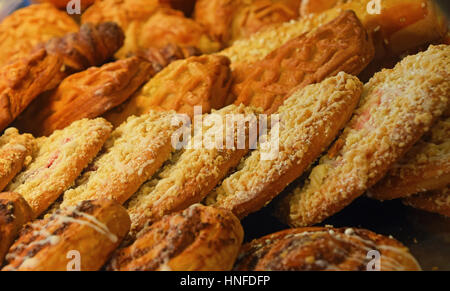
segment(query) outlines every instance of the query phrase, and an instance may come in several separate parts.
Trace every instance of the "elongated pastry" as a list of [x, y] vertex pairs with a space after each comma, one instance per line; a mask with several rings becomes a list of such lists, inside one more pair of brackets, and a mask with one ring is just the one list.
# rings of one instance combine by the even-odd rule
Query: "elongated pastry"
[[278, 216], [292, 226], [306, 226], [318, 223], [342, 209], [381, 179], [387, 172], [420, 138], [448, 107], [450, 92], [450, 45], [431, 46], [425, 52], [406, 57], [391, 70], [384, 70], [376, 74], [364, 87], [360, 105], [352, 119], [342, 134], [317, 166], [313, 168], [305, 185], [297, 188], [283, 199], [279, 205]]
[[59, 56], [48, 55], [44, 49], [40, 49], [25, 57], [17, 60], [0, 68], [0, 131], [5, 128], [41, 93], [47, 90], [52, 89], [58, 84], [53, 81], [53, 79], [61, 69], [63, 64], [62, 60]]
[[405, 198], [402, 200], [404, 204], [412, 207], [430, 212], [438, 213], [445, 216], [450, 217], [450, 190], [448, 186], [442, 189], [430, 191], [422, 193]]
[[73, 188], [65, 191], [61, 207], [74, 205], [84, 200], [90, 200], [104, 198], [112, 199], [122, 204], [127, 200], [138, 190], [140, 186], [154, 174], [170, 156], [173, 149], [171, 140], [174, 133], [182, 126], [174, 112], [158, 112], [152, 111], [139, 117], [132, 116], [124, 123], [113, 131], [112, 135], [107, 141], [100, 155], [89, 165], [87, 169], [77, 180]]
[[231, 76], [229, 68], [229, 60], [221, 56], [204, 55], [174, 62], [159, 73], [146, 84], [124, 104], [108, 112], [104, 117], [114, 125], [117, 126], [123, 122], [130, 116], [134, 115], [139, 116], [151, 110], [165, 111], [174, 110], [182, 114], [188, 114], [192, 119], [194, 114], [194, 106], [201, 106], [202, 113], [208, 113], [213, 109], [219, 109], [226, 105], [225, 101], [231, 81]]
[[73, 122], [85, 118], [94, 118], [100, 116], [110, 109], [120, 104], [126, 100], [144, 83], [155, 73], [150, 63], [137, 57], [130, 58], [106, 64], [100, 67], [92, 67], [87, 70], [72, 75], [68, 77], [53, 91], [38, 98], [20, 117], [14, 125], [23, 131], [32, 133], [37, 136], [47, 136], [58, 129], [62, 129], [69, 125]]
[[[278, 153], [272, 158], [263, 160], [261, 152], [265, 149], [265, 144], [260, 145], [243, 163], [239, 170], [224, 180], [221, 186], [207, 197], [207, 203], [212, 205], [230, 210], [240, 218], [258, 210], [268, 203], [290, 183], [301, 175], [310, 165], [331, 143], [350, 118], [359, 101], [363, 85], [357, 78], [340, 72], [336, 77], [331, 77], [317, 84], [311, 85], [294, 92], [284, 103], [275, 114], [279, 114], [280, 121], [276, 135], [279, 145]], [[266, 143], [269, 147], [273, 137], [268, 137]]]
[[193, 204], [201, 202], [206, 195], [223, 179], [230, 169], [236, 166], [244, 155], [248, 152], [250, 145], [256, 142], [257, 122], [256, 112], [250, 107], [231, 105], [203, 117], [203, 126], [196, 131], [176, 163], [165, 173], [165, 177], [154, 186], [144, 184], [130, 201], [127, 208], [132, 221], [131, 236], [135, 235], [147, 225], [150, 225], [166, 215], [186, 208]]
[[242, 0], [199, 0], [196, 2], [194, 18], [197, 22], [205, 26], [211, 36], [226, 46], [230, 45], [235, 41], [249, 36], [268, 27], [298, 18], [299, 14], [299, 10], [300, 0], [252, 0], [248, 1]]
[[431, 132], [426, 135], [397, 163], [389, 171], [386, 176], [367, 192], [367, 196], [381, 200], [386, 200], [405, 197], [421, 192], [441, 189], [450, 184], [450, 118], [448, 117], [439, 121], [432, 127]]
[[79, 28], [75, 21], [65, 12], [60, 11], [50, 4], [47, 3], [43, 4], [33, 5], [19, 9], [4, 19], [0, 25], [0, 66], [13, 61], [27, 56], [38, 43], [45, 42], [54, 37], [60, 37], [68, 33], [77, 32]]
[[346, 2], [349, 2], [346, 0], [302, 0], [300, 6], [300, 15], [305, 18], [308, 14], [315, 13], [319, 13], [327, 10]]
[[308, 270], [315, 271], [333, 270], [338, 271], [364, 271], [368, 270], [391, 271], [418, 271], [422, 269], [407, 248], [395, 239], [383, 236], [364, 229], [342, 228], [307, 227], [286, 230], [262, 237], [244, 245], [241, 250], [234, 268], [239, 271], [282, 271], [304, 271]]
[[29, 204], [33, 212], [33, 218], [37, 217], [44, 211], [67, 189], [72, 185], [81, 172], [97, 154], [110, 134], [112, 129], [110, 124], [104, 119], [99, 118], [92, 120], [85, 119], [75, 122], [63, 130], [56, 131], [48, 138], [44, 137], [37, 140], [38, 144], [38, 149], [34, 156], [33, 162], [28, 165], [23, 172], [16, 176], [13, 180], [7, 187], [7, 191], [15, 192], [21, 194]]
[[21, 171], [24, 166], [30, 163], [32, 159], [32, 155], [36, 149], [36, 140], [29, 134], [19, 134], [16, 128], [8, 128], [0, 138], [0, 191], [4, 189], [9, 182]]
[[[298, 89], [310, 84], [319, 82], [329, 76], [333, 76], [341, 71], [356, 75], [362, 71], [372, 59], [374, 54], [374, 48], [365, 30], [353, 11], [344, 11], [335, 19], [308, 34], [304, 34], [289, 41], [271, 53], [263, 60], [251, 66], [251, 72], [235, 72], [235, 80], [233, 86], [233, 94], [237, 94], [236, 104], [242, 103], [256, 107], [260, 107], [268, 114], [274, 113], [294, 88]], [[245, 79], [240, 74], [248, 75]], [[239, 83], [240, 79], [245, 81]]]
[[16, 238], [24, 224], [31, 220], [32, 212], [29, 206], [22, 196], [18, 194], [14, 193], [0, 193], [0, 266], [4, 265], [3, 264], [3, 260], [8, 250]]
[[119, 204], [110, 200], [97, 200], [95, 201], [84, 201], [75, 206], [60, 210], [52, 215], [41, 220], [37, 220], [25, 226], [18, 239], [12, 246], [6, 257], [7, 265], [1, 270], [8, 271], [16, 270], [21, 271], [67, 271], [71, 270], [92, 271], [100, 269], [108, 259], [112, 252], [118, 247], [128, 231], [130, 225], [130, 221], [125, 209]]
[[162, 220], [147, 228], [132, 245], [123, 249], [116, 251], [107, 266], [107, 270], [126, 271], [153, 271], [157, 270], [190, 271], [226, 271], [231, 269], [239, 251], [243, 238], [243, 230], [238, 219], [229, 211], [204, 206], [196, 203], [183, 211], [166, 216]]

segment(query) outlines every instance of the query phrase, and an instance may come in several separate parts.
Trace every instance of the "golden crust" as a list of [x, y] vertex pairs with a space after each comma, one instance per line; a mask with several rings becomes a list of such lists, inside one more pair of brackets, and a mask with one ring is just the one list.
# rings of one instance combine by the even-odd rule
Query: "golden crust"
[[393, 167], [384, 178], [368, 191], [368, 196], [380, 200], [387, 200], [405, 197], [421, 192], [441, 189], [450, 184], [450, 118], [448, 117], [437, 122], [432, 128], [430, 132], [420, 141], [397, 163]]
[[110, 124], [106, 120], [99, 118], [100, 119], [89, 120], [85, 119], [75, 122], [63, 130], [55, 131], [51, 136], [38, 139], [38, 148], [34, 156], [33, 162], [28, 165], [25, 170], [15, 177], [11, 183], [7, 186], [7, 190], [21, 194], [30, 205], [33, 212], [33, 217], [37, 217], [51, 205], [64, 191], [70, 187], [81, 172], [97, 154], [110, 134], [112, 129]]
[[342, 4], [343, 3], [348, 2], [350, 1], [344, 0], [302, 0], [300, 6], [300, 14], [303, 18], [309, 14], [315, 13], [319, 13], [327, 10]]
[[432, 125], [448, 106], [450, 93], [450, 46], [442, 45], [432, 46], [425, 52], [406, 57], [391, 70], [384, 70], [376, 74], [364, 87], [360, 106], [342, 135], [316, 167], [313, 168], [308, 180], [303, 187], [299, 187], [281, 201], [277, 215], [292, 226], [307, 226], [317, 223], [339, 211], [381, 179], [386, 173]]
[[[201, 202], [206, 195], [222, 180], [231, 168], [235, 167], [248, 151], [250, 145], [257, 141], [250, 140], [249, 133], [251, 129], [255, 130], [257, 126], [256, 112], [250, 107], [231, 105], [203, 117], [203, 126], [188, 143], [185, 149], [175, 164], [171, 166], [162, 179], [153, 187], [151, 180], [149, 184], [144, 184], [130, 201], [127, 209], [132, 220], [131, 235], [133, 236], [143, 229], [146, 225], [150, 225], [160, 219], [165, 215], [184, 209], [193, 204]], [[245, 132], [241, 132], [243, 128], [237, 129], [239, 125], [233, 128], [225, 121], [232, 115], [237, 117], [239, 113], [249, 120], [243, 125]], [[223, 140], [214, 140], [215, 144], [208, 144], [212, 136], [218, 137], [221, 130], [222, 136], [233, 142], [233, 147], [226, 146]], [[214, 125], [219, 118], [223, 123], [223, 128]], [[238, 139], [245, 137], [245, 145], [238, 145]], [[217, 145], [223, 145], [221, 150]]]
[[32, 155], [36, 149], [36, 142], [32, 135], [28, 134], [19, 135], [17, 128], [8, 128], [0, 138], [0, 191], [4, 189], [7, 185], [22, 169], [26, 165], [32, 160]]
[[84, 201], [73, 207], [61, 210], [48, 217], [41, 220], [37, 220], [25, 226], [18, 240], [13, 244], [6, 257], [8, 264], [2, 270], [39, 271], [63, 271], [70, 270], [77, 265], [71, 263], [73, 251], [77, 251], [80, 259], [80, 271], [94, 271], [100, 269], [112, 253], [119, 245], [129, 230], [130, 221], [125, 209], [116, 202], [109, 200], [98, 200], [96, 201]]
[[221, 186], [208, 196], [206, 202], [212, 205], [230, 210], [240, 218], [258, 210], [268, 203], [290, 183], [301, 175], [310, 165], [331, 143], [350, 118], [359, 101], [363, 85], [357, 78], [340, 72], [337, 77], [331, 77], [317, 84], [308, 86], [293, 93], [276, 112], [280, 117], [279, 131], [278, 135], [279, 151], [273, 159], [261, 159], [261, 149], [270, 144], [271, 137], [267, 138], [266, 145], [262, 144], [245, 160], [239, 170], [224, 180]]
[[66, 13], [58, 10], [51, 4], [46, 3], [42, 4], [32, 5], [18, 10], [7, 17], [0, 23], [0, 66], [10, 62], [14, 60], [22, 58], [28, 55], [35, 45], [42, 42], [46, 42], [53, 37], [60, 37], [68, 33], [77, 32], [79, 28], [75, 21]]
[[172, 121], [176, 118], [175, 112], [160, 112], [150, 111], [149, 113], [138, 117], [133, 116], [120, 126], [114, 130], [104, 147], [100, 155], [89, 165], [87, 169], [77, 180], [74, 187], [65, 192], [61, 207], [78, 204], [80, 201], [104, 198], [112, 199], [122, 204], [139, 189], [139, 187], [155, 173], [169, 157], [172, 150], [171, 135], [180, 128], [180, 124], [173, 125]]
[[286, 230], [262, 237], [244, 245], [241, 250], [234, 268], [239, 271], [287, 271], [308, 270], [321, 271], [325, 270], [360, 271], [367, 270], [373, 257], [368, 256], [369, 251], [377, 251], [381, 254], [379, 267], [381, 271], [397, 271], [404, 270], [417, 271], [421, 270], [419, 265], [408, 249], [395, 239], [386, 237], [363, 229], [342, 228], [306, 227]]
[[192, 57], [185, 60], [175, 61], [159, 73], [131, 97], [129, 101], [107, 113], [104, 117], [117, 127], [130, 116], [134, 115], [139, 116], [151, 110], [165, 111], [174, 110], [181, 114], [188, 114], [189, 117], [193, 118], [194, 112], [194, 106], [202, 106], [202, 113], [208, 113], [213, 109], [219, 109], [226, 105], [225, 101], [231, 81], [231, 76], [229, 68], [229, 60], [221, 56], [204, 55], [197, 57]]
[[0, 68], [0, 131], [8, 126], [31, 102], [35, 98], [41, 93], [54, 87], [58, 84], [53, 80], [60, 70], [63, 64], [62, 59], [56, 56], [48, 55], [43, 48], [32, 53], [28, 56], [13, 62]]
[[85, 118], [94, 118], [99, 116], [128, 99], [135, 91], [155, 73], [150, 63], [137, 57], [130, 58], [106, 64], [100, 67], [92, 67], [84, 71], [72, 75], [68, 77], [59, 85], [57, 89], [45, 95], [41, 96], [24, 112], [15, 125], [22, 130], [33, 133], [37, 136], [47, 136], [55, 130], [64, 128], [73, 122]]
[[227, 46], [231, 45], [235, 41], [239, 39], [245, 38], [259, 31], [280, 23], [286, 22], [299, 16], [299, 6], [301, 1], [297, 0], [255, 0], [251, 1], [235, 0], [197, 0], [195, 8], [194, 19], [205, 27], [210, 35], [216, 40]]
[[450, 217], [450, 191], [449, 187], [438, 190], [431, 191], [425, 192], [420, 194], [405, 198], [402, 200], [404, 204], [412, 207], [430, 212], [438, 213], [445, 216]]
[[32, 212], [29, 206], [22, 196], [18, 194], [14, 193], [6, 193], [0, 193], [0, 262], [0, 266], [4, 265], [3, 264], [3, 260], [8, 250], [18, 234], [23, 225], [27, 222], [32, 219]]
[[196, 204], [181, 212], [166, 216], [162, 220], [147, 228], [143, 234], [130, 246], [116, 252], [106, 268], [110, 270], [131, 271], [169, 270], [178, 271], [226, 271], [231, 269], [239, 251], [243, 238], [243, 230], [239, 221], [231, 212]]
[[[33, 0], [34, 2], [38, 2], [45, 3], [45, 2], [53, 4], [55, 6], [60, 9], [66, 9], [67, 5], [70, 0]], [[96, 0], [82, 0], [80, 1], [81, 5], [81, 9], [83, 10], [87, 8], [89, 6], [93, 4]]]
[[[267, 113], [274, 113], [283, 102], [293, 88], [300, 88], [310, 84], [319, 82], [328, 77], [336, 74], [341, 71], [356, 75], [362, 71], [372, 59], [374, 54], [374, 48], [359, 20], [352, 11], [344, 11], [337, 18], [313, 31], [290, 40], [285, 44], [268, 55], [265, 59], [252, 65], [249, 69], [243, 72], [235, 72], [236, 78], [233, 85], [233, 93], [238, 94], [235, 104], [242, 103], [256, 107], [260, 107]], [[249, 75], [243, 82], [239, 83], [243, 79], [242, 74]]]

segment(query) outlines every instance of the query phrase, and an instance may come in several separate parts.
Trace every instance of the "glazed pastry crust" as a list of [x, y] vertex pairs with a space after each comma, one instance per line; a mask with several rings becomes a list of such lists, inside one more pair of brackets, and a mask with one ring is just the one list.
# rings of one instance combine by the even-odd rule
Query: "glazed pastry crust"
[[72, 75], [68, 77], [59, 85], [57, 89], [38, 99], [27, 110], [16, 124], [20, 129], [31, 132], [37, 136], [47, 136], [58, 129], [62, 129], [69, 125], [73, 122], [85, 118], [94, 118], [100, 116], [107, 111], [127, 100], [133, 93], [155, 73], [150, 63], [137, 57], [130, 58], [106, 64], [100, 67], [92, 67], [84, 71]]
[[293, 93], [276, 112], [280, 117], [278, 138], [279, 142], [279, 151], [273, 159], [262, 159], [261, 154], [266, 146], [270, 147], [271, 137], [267, 137], [267, 143], [259, 146], [243, 163], [239, 170], [224, 180], [221, 186], [207, 197], [206, 202], [212, 205], [230, 210], [240, 218], [258, 210], [268, 203], [290, 183], [301, 175], [310, 165], [331, 143], [350, 118], [359, 101], [363, 85], [357, 78], [340, 72], [337, 77], [330, 77], [320, 83], [308, 86]]
[[243, 230], [238, 219], [229, 211], [204, 206], [196, 204], [181, 212], [166, 216], [160, 221], [149, 227], [145, 231], [131, 246], [117, 251], [107, 266], [107, 270], [134, 271], [166, 270], [181, 271], [226, 271], [231, 269], [239, 251], [243, 238]]
[[[319, 82], [328, 77], [336, 74], [341, 71], [356, 75], [362, 71], [372, 59], [374, 54], [374, 48], [359, 20], [353, 12], [345, 11], [337, 18], [329, 23], [322, 26], [308, 34], [305, 34], [291, 40], [270, 54], [262, 61], [251, 66], [250, 71], [238, 72], [233, 88], [233, 94], [239, 93], [234, 104], [243, 104], [261, 108], [268, 114], [274, 113], [287, 97], [289, 92], [294, 88], [298, 89], [310, 84]], [[243, 82], [239, 83], [241, 73], [250, 74]]]
[[408, 152], [388, 173], [384, 178], [368, 191], [368, 196], [380, 200], [387, 200], [405, 197], [421, 192], [441, 189], [450, 184], [450, 117], [439, 120], [432, 128], [431, 131]]
[[19, 134], [18, 130], [14, 128], [8, 128], [0, 138], [0, 191], [4, 189], [7, 185], [22, 169], [26, 165], [32, 160], [32, 155], [36, 149], [36, 142], [32, 135], [28, 134]]
[[21, 194], [29, 204], [33, 212], [33, 218], [37, 217], [44, 211], [67, 189], [72, 185], [81, 172], [97, 154], [112, 131], [112, 126], [105, 120], [100, 118], [92, 120], [85, 119], [75, 122], [71, 125], [63, 130], [56, 131], [49, 137], [37, 138], [38, 148], [33, 157], [33, 162], [28, 165], [20, 174], [16, 176], [6, 189]]
[[342, 135], [312, 171], [304, 186], [298, 187], [281, 201], [277, 213], [287, 223], [294, 226], [306, 226], [318, 223], [342, 209], [380, 180], [395, 163], [409, 150], [432, 125], [447, 108], [450, 94], [450, 46], [432, 46], [425, 52], [405, 58], [391, 70], [384, 70], [376, 74], [364, 87], [360, 106]]
[[6, 193], [0, 193], [0, 266], [4, 265], [3, 264], [3, 260], [9, 248], [16, 238], [23, 225], [30, 220], [32, 216], [32, 212], [29, 206], [20, 194], [4, 192]]
[[154, 174], [170, 156], [172, 149], [171, 136], [183, 125], [177, 122], [173, 123], [177, 117], [174, 112], [160, 112], [150, 111], [149, 113], [138, 117], [133, 116], [120, 126], [114, 130], [101, 152], [81, 176], [77, 179], [73, 188], [65, 191], [61, 207], [72, 206], [84, 200], [91, 200], [103, 198], [115, 200], [122, 204], [127, 200], [138, 190], [140, 186]]
[[450, 217], [450, 191], [449, 186], [445, 188], [441, 189], [422, 193], [405, 198], [402, 200], [404, 204], [415, 208], [430, 212], [437, 213], [445, 216]]
[[367, 255], [369, 251], [376, 250], [381, 254], [380, 271], [397, 271], [404, 270], [417, 271], [421, 270], [419, 265], [408, 249], [395, 239], [376, 234], [365, 229], [311, 227], [286, 230], [262, 237], [244, 245], [241, 250], [234, 268], [239, 271], [288, 271], [312, 270], [316, 271], [325, 270], [360, 271], [367, 270], [369, 262], [373, 259]]
[[213, 109], [221, 109], [225, 104], [226, 98], [231, 81], [231, 74], [229, 68], [229, 60], [221, 56], [203, 55], [205, 56], [193, 57], [183, 60], [179, 60], [174, 62], [160, 72], [131, 97], [129, 101], [107, 113], [104, 117], [117, 127], [130, 116], [134, 115], [139, 116], [151, 110], [166, 111], [174, 110], [181, 114], [186, 114], [193, 119], [194, 111], [194, 106], [201, 106], [203, 113], [208, 113]]
[[37, 220], [25, 226], [18, 239], [11, 247], [6, 257], [7, 264], [2, 270], [39, 271], [67, 271], [71, 259], [71, 251], [78, 251], [81, 259], [80, 270], [85, 271], [94, 271], [100, 269], [108, 259], [113, 251], [117, 248], [129, 230], [130, 221], [125, 209], [116, 202], [109, 200], [98, 200], [96, 201], [84, 201], [74, 207], [58, 211], [52, 215], [41, 220]]
[[[201, 202], [204, 198], [226, 175], [231, 168], [235, 167], [249, 150], [249, 146], [257, 140], [250, 140], [249, 131], [257, 128], [256, 111], [250, 107], [230, 105], [209, 115], [204, 115], [202, 132], [196, 133], [186, 146], [186, 148], [176, 162], [154, 186], [152, 181], [143, 185], [129, 203], [127, 208], [132, 221], [131, 236], [135, 236], [138, 232], [160, 219], [165, 215], [184, 209], [193, 204]], [[224, 142], [223, 140], [216, 141], [213, 147], [207, 146], [208, 139], [215, 135], [219, 130], [223, 130], [222, 138], [229, 138], [233, 142], [234, 148], [226, 147], [224, 143], [222, 149], [216, 146]], [[239, 124], [231, 130], [231, 126], [226, 125], [227, 115], [242, 115], [249, 120], [240, 130], [241, 133], [237, 130]], [[245, 145], [238, 145], [238, 133], [245, 137]], [[216, 119], [223, 121], [223, 128], [213, 125]]]

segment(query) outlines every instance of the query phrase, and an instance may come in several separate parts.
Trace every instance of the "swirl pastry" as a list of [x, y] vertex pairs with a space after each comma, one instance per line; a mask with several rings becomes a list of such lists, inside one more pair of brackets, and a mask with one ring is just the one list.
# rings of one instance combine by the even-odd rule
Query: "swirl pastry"
[[[130, 221], [125, 209], [116, 202], [109, 200], [98, 200], [96, 201], [84, 201], [75, 206], [60, 210], [53, 214], [41, 220], [37, 220], [25, 226], [18, 239], [11, 247], [6, 257], [7, 265], [1, 270], [6, 271], [16, 270], [21, 271], [63, 271], [77, 269], [83, 271], [94, 271], [100, 269], [108, 259], [113, 251], [117, 248], [129, 230]], [[78, 264], [74, 260], [79, 259]]]
[[243, 238], [243, 230], [238, 219], [229, 211], [195, 204], [183, 211], [166, 216], [162, 220], [147, 228], [132, 245], [116, 252], [107, 266], [107, 270], [128, 271], [136, 270], [143, 271], [165, 270], [184, 271], [225, 271], [231, 269], [239, 251]]
[[72, 185], [81, 172], [97, 154], [110, 134], [112, 129], [110, 124], [105, 120], [100, 118], [92, 120], [84, 119], [75, 122], [63, 130], [56, 131], [50, 136], [37, 139], [38, 147], [33, 160], [20, 174], [16, 176], [6, 189], [9, 191], [21, 194], [29, 204], [33, 212], [33, 218], [37, 217], [44, 211], [67, 189]]
[[[250, 132], [256, 133], [258, 122], [254, 110], [250, 107], [230, 105], [220, 110], [204, 116], [202, 121], [203, 125], [201, 129], [195, 130], [194, 137], [190, 140], [185, 149], [174, 165], [165, 173], [164, 177], [153, 186], [151, 181], [143, 185], [129, 203], [127, 208], [132, 221], [131, 233], [132, 237], [146, 226], [152, 224], [166, 215], [186, 208], [193, 204], [201, 202], [204, 198], [225, 176], [231, 168], [235, 167], [248, 151], [250, 146], [255, 142], [256, 136], [250, 134]], [[236, 117], [236, 121], [230, 120], [230, 116]], [[193, 122], [198, 124], [198, 120]]]
[[31, 220], [32, 212], [29, 206], [25, 200], [21, 195], [14, 193], [0, 193], [0, 266], [2, 266], [4, 258], [9, 248], [16, 238], [24, 224]]
[[231, 80], [231, 76], [229, 68], [229, 60], [221, 56], [204, 55], [197, 57], [192, 57], [185, 60], [181, 60], [174, 62], [159, 73], [146, 84], [125, 103], [107, 113], [104, 117], [117, 127], [130, 116], [134, 115], [138, 116], [143, 114], [150, 110], [167, 111], [174, 110], [181, 114], [188, 114], [192, 119], [194, 114], [194, 106], [201, 106], [203, 113], [208, 113], [213, 109], [219, 109], [226, 105], [225, 103]]
[[359, 101], [363, 85], [357, 78], [341, 72], [335, 77], [331, 77], [317, 84], [308, 86], [293, 93], [276, 112], [281, 117], [277, 132], [279, 147], [278, 153], [271, 159], [263, 159], [262, 154], [265, 148], [269, 148], [272, 138], [268, 137], [265, 144], [261, 144], [243, 163], [239, 170], [224, 180], [221, 186], [207, 197], [207, 203], [212, 205], [230, 210], [240, 218], [258, 210], [268, 203], [290, 183], [301, 175], [331, 143], [350, 118]]
[[328, 152], [312, 170], [305, 185], [298, 187], [281, 201], [278, 215], [290, 225], [299, 226], [313, 225], [341, 210], [382, 178], [387, 172], [424, 134], [447, 108], [450, 94], [450, 46], [431, 46], [425, 52], [406, 57], [391, 70], [384, 70], [376, 74], [364, 87], [359, 108], [343, 133]]
[[430, 132], [420, 141], [397, 163], [393, 167], [384, 178], [368, 191], [368, 196], [380, 200], [386, 200], [405, 197], [421, 192], [441, 189], [450, 184], [450, 117], [439, 120], [433, 127]]
[[373, 58], [374, 50], [373, 46], [360, 22], [352, 11], [344, 11], [339, 17], [327, 24], [322, 26], [308, 34], [304, 34], [289, 41], [271, 53], [263, 60], [251, 66], [251, 72], [243, 72], [248, 75], [241, 84], [239, 80], [244, 79], [238, 73], [233, 85], [233, 93], [238, 94], [235, 104], [244, 104], [262, 108], [268, 114], [274, 113], [287, 97], [293, 88], [297, 89], [313, 83], [317, 83], [328, 77], [336, 74], [341, 71], [356, 75], [362, 71]]
[[449, 186], [442, 189], [430, 191], [422, 193], [405, 198], [402, 200], [404, 204], [415, 208], [430, 212], [438, 213], [445, 216], [450, 217], [450, 191]]
[[379, 270], [384, 271], [417, 271], [421, 269], [419, 265], [408, 249], [395, 239], [376, 234], [370, 231], [362, 229], [342, 228], [307, 227], [286, 230], [262, 237], [244, 245], [241, 250], [234, 268], [240, 271], [266, 271], [273, 270], [279, 271], [283, 270], [288, 271], [312, 270], [317, 271], [328, 270], [345, 271], [353, 271], [374, 270], [370, 267], [377, 267], [377, 263], [372, 264], [373, 257], [370, 252], [380, 253]]
[[8, 128], [0, 138], [0, 191], [4, 189], [7, 185], [22, 169], [26, 165], [30, 163], [32, 159], [32, 155], [36, 149], [36, 140], [29, 134], [19, 134], [16, 128]]

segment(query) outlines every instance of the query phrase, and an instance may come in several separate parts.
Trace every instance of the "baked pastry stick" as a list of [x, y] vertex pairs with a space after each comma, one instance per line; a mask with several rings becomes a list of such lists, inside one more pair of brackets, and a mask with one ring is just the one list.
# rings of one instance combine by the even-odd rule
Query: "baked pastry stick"
[[237, 0], [197, 0], [195, 8], [194, 19], [208, 30], [209, 35], [226, 46], [230, 45], [235, 41], [239, 39], [246, 38], [259, 31], [278, 24], [294, 19], [298, 18], [299, 12], [300, 0], [253, 0], [249, 1]]
[[0, 67], [15, 60], [28, 56], [35, 46], [41, 42], [45, 42], [54, 37], [61, 37], [68, 33], [76, 32], [80, 29], [77, 24], [66, 12], [60, 11], [50, 4], [46, 3], [44, 4], [32, 5], [19, 9], [8, 16], [0, 22]]
[[318, 223], [342, 209], [381, 179], [387, 172], [420, 138], [435, 122], [448, 106], [450, 93], [450, 46], [431, 46], [425, 52], [406, 57], [391, 70], [384, 70], [376, 74], [364, 87], [359, 108], [343, 133], [328, 152], [312, 170], [305, 185], [297, 188], [282, 200], [277, 211], [278, 216], [290, 225], [297, 226], [306, 226]]
[[92, 67], [86, 70], [72, 75], [68, 77], [53, 91], [39, 97], [20, 117], [14, 125], [23, 131], [32, 133], [37, 136], [47, 136], [58, 129], [62, 129], [69, 125], [73, 122], [85, 118], [94, 118], [100, 116], [110, 109], [120, 104], [126, 100], [144, 83], [155, 73], [150, 63], [137, 57], [130, 58], [106, 64], [100, 67]]
[[4, 265], [3, 264], [3, 260], [7, 252], [11, 245], [14, 241], [19, 233], [23, 225], [30, 220], [32, 216], [32, 212], [29, 206], [22, 196], [18, 194], [14, 193], [0, 193], [0, 262], [0, 266]]
[[178, 271], [226, 271], [231, 269], [239, 251], [243, 238], [243, 230], [238, 219], [230, 211], [203, 206], [197, 203], [184, 210], [167, 216], [146, 229], [132, 245], [115, 252], [107, 266], [107, 270], [124, 271], [165, 271], [169, 270]]
[[106, 262], [114, 250], [119, 246], [129, 229], [130, 221], [125, 209], [115, 201], [105, 200], [84, 201], [75, 206], [60, 210], [53, 214], [41, 220], [37, 220], [25, 226], [18, 239], [11, 247], [6, 257], [7, 265], [1, 270], [6, 271], [69, 271], [73, 270], [90, 271], [99, 270]]
[[28, 56], [13, 62], [0, 68], [0, 131], [7, 127], [30, 103], [33, 99], [46, 90], [53, 89], [56, 85], [53, 79], [61, 69], [63, 63], [61, 58], [56, 56], [48, 55], [45, 50], [41, 49], [32, 53]]
[[403, 158], [390, 169], [386, 176], [366, 193], [369, 197], [381, 200], [387, 200], [410, 196], [417, 193], [422, 192], [441, 189], [450, 184], [450, 117], [439, 120], [430, 130]]
[[422, 193], [405, 198], [402, 200], [404, 204], [412, 207], [426, 211], [440, 214], [445, 216], [450, 217], [450, 191], [449, 186], [442, 189], [430, 191]]
[[236, 166], [249, 150], [250, 145], [256, 142], [256, 134], [258, 130], [256, 111], [250, 107], [230, 105], [220, 110], [204, 116], [202, 121], [203, 127], [195, 130], [194, 135], [177, 161], [165, 174], [164, 178], [158, 181], [154, 187], [144, 184], [128, 203], [128, 210], [132, 223], [130, 234], [132, 238], [145, 227], [159, 220], [165, 215], [184, 209], [193, 204], [201, 202], [210, 191], [225, 177], [229, 170]]
[[310, 84], [319, 82], [328, 77], [343, 71], [349, 74], [357, 75], [367, 66], [374, 56], [374, 48], [365, 30], [353, 11], [344, 11], [335, 19], [329, 23], [322, 26], [308, 34], [304, 34], [289, 41], [271, 53], [263, 60], [251, 66], [251, 72], [243, 72], [249, 74], [242, 83], [238, 82], [244, 78], [240, 75], [242, 72], [235, 72], [235, 77], [232, 94], [238, 94], [235, 104], [242, 103], [256, 107], [260, 107], [268, 114], [274, 113], [294, 88], [298, 89]]
[[206, 198], [206, 203], [230, 210], [240, 218], [258, 210], [268, 203], [284, 189], [287, 185], [300, 176], [331, 143], [348, 121], [359, 101], [363, 85], [356, 77], [341, 72], [335, 77], [331, 77], [317, 84], [308, 86], [293, 93], [276, 112], [279, 116], [280, 122], [274, 138], [278, 137], [279, 149], [273, 158], [264, 159], [262, 155], [265, 148], [269, 148], [273, 137], [267, 137], [266, 141], [245, 160], [239, 170], [224, 180], [222, 184]]
[[67, 189], [72, 185], [81, 172], [97, 154], [110, 134], [112, 129], [110, 124], [104, 119], [99, 118], [92, 120], [84, 119], [75, 122], [63, 130], [55, 131], [51, 136], [37, 139], [38, 148], [33, 158], [33, 162], [28, 165], [23, 172], [16, 176], [13, 180], [7, 187], [7, 191], [15, 192], [21, 194], [29, 204], [33, 212], [33, 218], [37, 217], [44, 211]]
[[134, 115], [139, 116], [151, 110], [165, 111], [174, 110], [182, 114], [186, 114], [193, 119], [194, 113], [194, 106], [201, 106], [202, 113], [208, 113], [213, 109], [219, 109], [226, 105], [225, 103], [231, 81], [231, 74], [229, 68], [229, 60], [223, 56], [204, 55], [197, 57], [193, 57], [183, 60], [179, 60], [174, 62], [160, 72], [131, 97], [128, 101], [105, 114], [105, 118], [115, 126], [119, 125], [123, 122], [130, 116]]
[[[234, 268], [239, 271], [317, 271], [364, 271], [369, 270], [392, 271], [420, 271], [421, 269], [415, 258], [411, 254], [407, 248], [395, 239], [383, 236], [364, 229], [315, 227], [306, 227], [285, 230], [256, 239], [244, 245], [241, 250]], [[376, 254], [380, 255], [379, 260], [376, 259]]]
[[4, 189], [9, 182], [21, 171], [24, 166], [30, 163], [32, 159], [32, 155], [36, 149], [36, 142], [32, 135], [28, 134], [19, 134], [16, 128], [8, 128], [0, 138], [0, 191]]
[[61, 207], [74, 205], [84, 200], [90, 200], [104, 198], [112, 199], [122, 204], [127, 200], [138, 190], [140, 186], [154, 174], [170, 156], [173, 149], [172, 144], [172, 135], [183, 126], [178, 116], [173, 112], [160, 112], [150, 111], [149, 113], [138, 117], [133, 116], [120, 126], [114, 130], [101, 152], [81, 176], [77, 179], [73, 188], [65, 191]]

